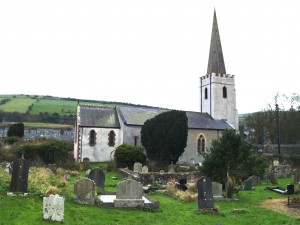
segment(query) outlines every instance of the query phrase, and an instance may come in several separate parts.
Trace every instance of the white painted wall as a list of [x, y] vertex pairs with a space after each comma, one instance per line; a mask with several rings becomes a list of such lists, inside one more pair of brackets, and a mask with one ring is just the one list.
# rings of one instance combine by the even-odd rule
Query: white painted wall
[[[104, 128], [99, 128], [93, 127], [95, 128], [81, 128], [81, 141], [82, 139], [81, 148], [81, 157], [80, 159], [81, 163], [84, 158], [89, 158], [90, 162], [102, 162], [111, 161], [112, 153], [115, 149], [117, 147], [121, 144], [120, 139], [121, 138], [120, 133], [120, 129]], [[111, 148], [108, 144], [108, 135], [111, 130], [115, 131], [116, 137], [115, 146]], [[90, 146], [89, 143], [89, 134], [92, 129], [97, 133], [96, 140], [96, 145], [94, 146]]]

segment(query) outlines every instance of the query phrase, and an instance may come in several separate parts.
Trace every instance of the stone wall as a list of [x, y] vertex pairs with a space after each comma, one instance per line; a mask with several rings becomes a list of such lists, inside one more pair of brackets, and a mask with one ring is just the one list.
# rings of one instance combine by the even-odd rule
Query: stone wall
[[141, 182], [144, 185], [157, 183], [155, 184], [166, 184], [174, 179], [178, 181], [182, 179], [186, 179], [188, 183], [189, 182], [199, 179], [201, 177], [201, 173], [199, 171], [187, 172], [183, 172], [167, 173], [169, 172], [161, 173], [157, 172], [141, 173], [136, 173], [126, 168], [119, 168], [118, 171], [122, 176], [127, 177], [131, 177], [137, 181]]
[[[293, 145], [280, 145], [280, 153], [284, 155], [300, 155], [300, 144], [297, 144]], [[256, 150], [265, 153], [274, 154], [278, 154], [278, 145], [276, 144], [272, 144], [274, 145], [255, 145], [254, 148]]]

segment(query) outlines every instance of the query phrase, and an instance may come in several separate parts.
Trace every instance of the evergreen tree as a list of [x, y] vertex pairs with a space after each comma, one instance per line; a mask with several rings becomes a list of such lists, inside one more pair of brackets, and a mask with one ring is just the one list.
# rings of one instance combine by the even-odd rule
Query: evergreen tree
[[165, 165], [172, 163], [176, 163], [181, 154], [183, 153], [186, 146], [188, 131], [187, 118], [185, 112], [180, 111], [172, 110], [160, 114], [151, 119], [147, 120], [144, 124], [141, 131], [141, 141], [147, 152], [147, 156], [150, 160], [155, 161], [158, 168]]
[[9, 128], [8, 133], [7, 131], [7, 136], [10, 137], [14, 136], [22, 138], [24, 135], [24, 124], [22, 123], [18, 123], [11, 125]]

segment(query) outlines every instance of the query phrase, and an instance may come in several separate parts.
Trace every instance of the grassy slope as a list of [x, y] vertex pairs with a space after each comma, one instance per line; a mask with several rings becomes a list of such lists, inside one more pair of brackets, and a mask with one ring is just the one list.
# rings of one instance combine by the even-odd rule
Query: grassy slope
[[[240, 201], [232, 202], [215, 202], [215, 207], [219, 208], [221, 215], [210, 215], [196, 214], [197, 202], [187, 203], [179, 202], [171, 198], [158, 194], [151, 194], [152, 198], [160, 201], [160, 212], [153, 212], [138, 210], [114, 209], [102, 207], [79, 205], [72, 202], [73, 196], [72, 194], [74, 178], [68, 185], [70, 195], [66, 196], [65, 205], [65, 209], [64, 224], [88, 224], [133, 225], [139, 224], [148, 225], [161, 225], [170, 224], [175, 225], [190, 224], [188, 225], [199, 224], [245, 225], [262, 224], [278, 225], [285, 224], [299, 224], [300, 220], [292, 217], [259, 207], [259, 202], [266, 199], [270, 196], [274, 198], [278, 198], [287, 197], [276, 193], [265, 190], [266, 183], [264, 183], [253, 191], [240, 191], [239, 196]], [[42, 199], [36, 198], [31, 198], [9, 197], [2, 195], [0, 197], [0, 224], [52, 224], [54, 223], [42, 220]], [[115, 173], [106, 173], [106, 192], [115, 190], [115, 186], [118, 181], [111, 178]], [[247, 212], [243, 214], [231, 214], [232, 209], [247, 209]], [[291, 178], [279, 180], [283, 186], [290, 182]]]
[[35, 102], [37, 100], [26, 96], [18, 95], [16, 95], [15, 99], [13, 96], [7, 95], [2, 95], [1, 97], [0, 95], [0, 100], [7, 98], [11, 100], [6, 103], [7, 104], [0, 105], [0, 110], [7, 112], [17, 112], [24, 113], [28, 110], [28, 106], [29, 106]]

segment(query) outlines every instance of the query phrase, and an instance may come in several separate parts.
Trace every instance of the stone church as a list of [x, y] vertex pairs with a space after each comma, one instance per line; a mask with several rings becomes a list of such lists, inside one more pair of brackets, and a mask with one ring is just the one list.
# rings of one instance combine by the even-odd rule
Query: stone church
[[[235, 79], [233, 75], [226, 74], [225, 66], [217, 21], [216, 12], [214, 11], [208, 66], [206, 75], [200, 78], [200, 112], [185, 111], [188, 121], [188, 132], [187, 145], [184, 152], [179, 158], [179, 162], [196, 163], [204, 161], [203, 154], [209, 150], [212, 140], [219, 138], [225, 129], [234, 129], [238, 130], [238, 116], [236, 106]], [[146, 120], [150, 119], [163, 112], [167, 111], [168, 109], [155, 108], [151, 107], [133, 107], [129, 106], [109, 107], [98, 107], [94, 106], [78, 105], [77, 109], [74, 138], [74, 157], [76, 161], [82, 162], [84, 158], [88, 158], [92, 162], [99, 162], [110, 161], [113, 159], [115, 148], [124, 143], [142, 147], [141, 138], [141, 129]]]

